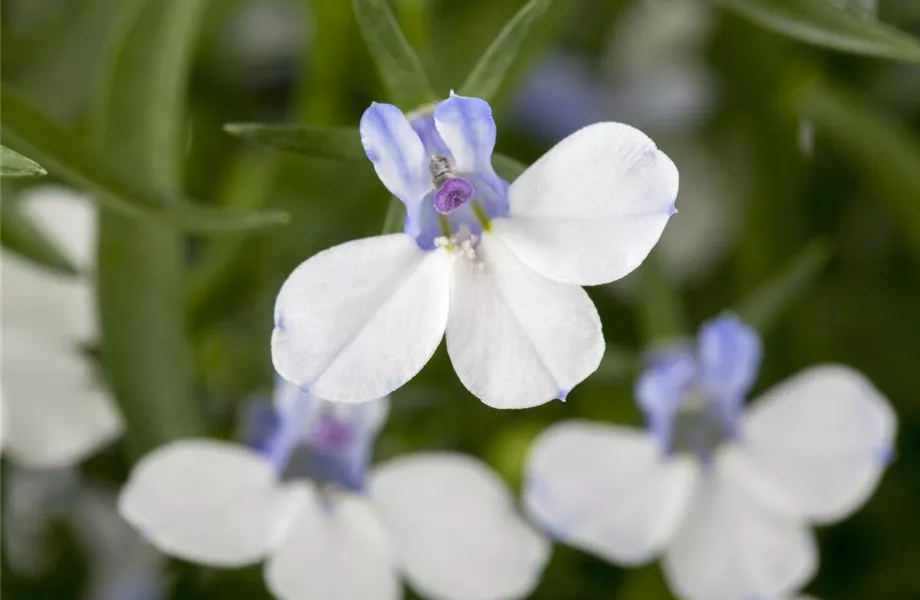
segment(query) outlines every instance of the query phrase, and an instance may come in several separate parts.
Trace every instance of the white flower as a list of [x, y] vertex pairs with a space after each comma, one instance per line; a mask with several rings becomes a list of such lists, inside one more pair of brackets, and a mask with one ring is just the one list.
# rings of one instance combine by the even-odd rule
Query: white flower
[[[47, 468], [73, 465], [119, 436], [123, 427], [122, 420], [109, 395], [96, 381], [92, 365], [81, 346], [94, 340], [96, 331], [93, 285], [89, 276], [68, 277], [52, 272], [5, 249], [0, 253], [0, 275], [2, 279], [2, 444], [10, 458], [23, 466]], [[92, 270], [95, 236], [95, 211], [87, 199], [66, 188], [43, 186], [26, 191], [18, 204], [80, 269], [87, 272]]]
[[385, 416], [385, 400], [354, 404], [333, 404], [302, 393], [292, 385], [280, 382], [276, 402], [282, 415], [280, 426], [255, 445], [264, 449], [261, 453], [240, 445], [210, 440], [182, 440], [154, 450], [135, 467], [120, 499], [120, 513], [162, 551], [185, 559], [229, 568], [264, 561], [266, 583], [277, 597], [287, 600], [400, 599], [404, 577], [418, 593], [430, 598], [453, 600], [487, 600], [523, 597], [535, 586], [548, 555], [548, 543], [515, 512], [512, 496], [497, 476], [478, 460], [455, 453], [422, 453], [388, 461], [363, 474], [375, 433]]
[[816, 366], [774, 387], [743, 412], [741, 404], [757, 373], [761, 345], [755, 333], [733, 317], [724, 317], [703, 325], [696, 354], [680, 348], [658, 356], [639, 380], [636, 396], [649, 421], [649, 433], [596, 422], [568, 421], [551, 427], [537, 439], [528, 460], [525, 499], [530, 514], [562, 541], [620, 564], [642, 564], [662, 555], [666, 578], [677, 597], [690, 600], [740, 600], [791, 596], [811, 578], [819, 562], [809, 523], [829, 523], [843, 518], [861, 506], [872, 493], [890, 457], [896, 419], [887, 401], [862, 374], [843, 366]]
[[300, 265], [285, 282], [277, 299], [272, 347], [273, 364], [282, 376], [321, 397], [340, 402], [360, 402], [380, 397], [404, 385], [430, 358], [446, 333], [448, 354], [462, 383], [486, 404], [500, 408], [524, 408], [560, 398], [597, 368], [604, 349], [600, 318], [582, 286], [606, 283], [625, 276], [643, 261], [660, 236], [673, 210], [678, 186], [677, 168], [642, 132], [620, 123], [601, 123], [584, 128], [559, 143], [510, 185], [496, 175], [490, 162], [497, 131], [487, 102], [453, 95], [430, 110], [407, 117], [395, 106], [374, 103], [363, 115], [360, 129], [364, 147], [383, 184], [406, 205], [405, 232], [348, 242], [320, 253]]

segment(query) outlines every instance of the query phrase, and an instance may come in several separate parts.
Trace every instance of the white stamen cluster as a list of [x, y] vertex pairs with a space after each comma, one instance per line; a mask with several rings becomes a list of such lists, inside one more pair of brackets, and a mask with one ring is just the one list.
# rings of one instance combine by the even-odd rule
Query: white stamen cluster
[[434, 247], [447, 249], [451, 254], [452, 261], [462, 258], [473, 261], [481, 271], [484, 267], [484, 263], [478, 260], [475, 245], [479, 241], [479, 237], [474, 234], [470, 233], [466, 227], [462, 227], [458, 233], [450, 237], [442, 236], [434, 239]]

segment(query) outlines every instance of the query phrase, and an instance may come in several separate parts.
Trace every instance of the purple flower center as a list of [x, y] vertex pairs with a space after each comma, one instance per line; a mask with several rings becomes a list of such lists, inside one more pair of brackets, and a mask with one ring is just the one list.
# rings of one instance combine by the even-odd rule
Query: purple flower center
[[341, 420], [330, 417], [323, 417], [316, 423], [313, 435], [313, 444], [321, 449], [334, 451], [343, 449], [355, 439], [355, 433], [352, 427], [347, 423]]
[[471, 183], [465, 179], [459, 178], [451, 178], [443, 183], [437, 193], [434, 200], [434, 205], [437, 212], [447, 215], [464, 204], [473, 198], [475, 191]]

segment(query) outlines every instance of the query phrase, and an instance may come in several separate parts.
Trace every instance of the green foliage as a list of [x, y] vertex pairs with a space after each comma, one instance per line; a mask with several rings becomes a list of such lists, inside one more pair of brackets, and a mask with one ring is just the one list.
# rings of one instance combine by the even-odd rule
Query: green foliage
[[506, 25], [479, 60], [461, 87], [459, 93], [465, 96], [479, 97], [487, 101], [492, 100], [504, 81], [507, 73], [513, 64], [531, 28], [538, 19], [546, 13], [553, 0], [529, 0]]
[[[206, 426], [194, 398], [193, 359], [185, 308], [185, 238], [181, 233], [162, 224], [133, 219], [109, 211], [101, 217], [98, 259], [98, 290], [103, 338], [103, 364], [127, 423], [127, 440], [137, 456], [169, 440], [203, 434]], [[148, 0], [121, 46], [115, 46], [109, 85], [99, 96], [96, 129], [102, 149], [134, 164], [136, 177], [162, 191], [168, 197], [181, 191], [181, 158], [184, 141], [184, 105], [191, 53], [206, 5], [205, 0]]]
[[0, 146], [0, 177], [24, 177], [45, 175], [47, 173], [39, 164], [4, 146]]
[[637, 290], [636, 308], [643, 344], [651, 346], [678, 341], [689, 334], [683, 303], [673, 281], [669, 279], [662, 266], [659, 254], [661, 250], [653, 250], [636, 272], [633, 279], [638, 281]]
[[722, 6], [759, 25], [783, 35], [814, 45], [855, 54], [920, 64], [920, 41], [910, 35], [876, 20], [862, 17], [854, 11], [836, 7], [830, 0], [708, 0]]
[[739, 302], [733, 312], [764, 335], [770, 332], [784, 314], [797, 300], [805, 295], [813, 281], [823, 269], [831, 257], [830, 245], [823, 239], [810, 244], [787, 264], [776, 277], [762, 284]]
[[811, 121], [828, 145], [848, 158], [851, 164], [867, 177], [876, 191], [876, 200], [885, 204], [896, 218], [897, 224], [907, 236], [917, 255], [920, 256], [920, 166], [920, 142], [895, 121], [879, 111], [867, 106], [850, 92], [819, 83], [814, 83], [806, 88], [801, 98], [800, 110], [803, 116]]
[[352, 161], [367, 161], [366, 156], [357, 129], [353, 127], [330, 127], [290, 124], [279, 125], [248, 123], [228, 124], [223, 127], [228, 133], [269, 148], [293, 152], [308, 156], [328, 159]]
[[34, 158], [53, 174], [89, 191], [105, 206], [123, 215], [134, 217], [148, 217], [185, 229], [202, 232], [243, 231], [275, 226], [287, 222], [287, 217], [283, 212], [245, 213], [235, 214], [193, 205], [177, 196], [158, 192], [138, 182], [121, 157], [101, 152], [70, 131], [47, 118], [23, 96], [4, 85], [0, 90], [2, 136], [5, 143]]
[[508, 182], [512, 182], [527, 169], [527, 165], [518, 160], [499, 153], [493, 153], [492, 162], [497, 174]]
[[[30, 259], [58, 272], [68, 275], [75, 275], [78, 269], [66, 255], [19, 207], [19, 201], [6, 198], [0, 204], [0, 241], [4, 247], [9, 248]], [[4, 190], [5, 196], [8, 190]]]
[[438, 97], [431, 87], [421, 62], [400, 28], [398, 23], [386, 0], [353, 0], [354, 12], [370, 53], [390, 98], [404, 110], [410, 110], [435, 101]]

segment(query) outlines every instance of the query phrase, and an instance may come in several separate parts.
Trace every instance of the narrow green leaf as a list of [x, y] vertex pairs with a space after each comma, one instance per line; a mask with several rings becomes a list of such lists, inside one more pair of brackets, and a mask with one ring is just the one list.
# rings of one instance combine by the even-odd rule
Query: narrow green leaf
[[[149, 217], [171, 225], [197, 232], [242, 231], [273, 226], [287, 222], [287, 215], [278, 211], [232, 213], [191, 205], [176, 194], [169, 195], [156, 192], [138, 181], [137, 175], [121, 166], [132, 164], [119, 154], [105, 154], [81, 140], [71, 132], [49, 119], [6, 84], [0, 87], [0, 134], [6, 144], [35, 159], [51, 172], [72, 184], [85, 189], [106, 206], [124, 215], [134, 217]], [[107, 156], [118, 157], [118, 163]]]
[[509, 156], [493, 152], [492, 159], [493, 166], [499, 176], [509, 182], [512, 182], [525, 171], [529, 166]]
[[667, 343], [686, 336], [687, 330], [683, 304], [676, 289], [661, 265], [655, 249], [635, 272], [638, 279], [638, 294], [637, 298], [640, 327], [645, 345], [649, 346], [662, 343]]
[[293, 152], [307, 156], [336, 160], [355, 161], [368, 161], [356, 127], [331, 127], [291, 124], [232, 123], [224, 125], [224, 130], [233, 135], [269, 148]]
[[39, 164], [4, 146], [0, 146], [0, 176], [5, 177], [24, 177], [45, 175], [47, 173]]
[[762, 284], [742, 300], [737, 306], [734, 311], [740, 318], [758, 330], [762, 335], [768, 333], [786, 310], [797, 300], [826, 265], [831, 255], [831, 249], [827, 242], [820, 240], [808, 245], [805, 249], [789, 262], [775, 278]]
[[[78, 269], [70, 260], [32, 219], [22, 212], [19, 206], [20, 202], [6, 197], [0, 204], [0, 243], [5, 246], [30, 259], [58, 272], [69, 275], [77, 275]], [[4, 189], [4, 197], [8, 191]]]
[[[98, 288], [105, 369], [126, 420], [130, 448], [137, 456], [169, 440], [205, 434], [205, 423], [194, 397], [194, 357], [187, 325], [185, 277], [186, 240], [182, 233], [161, 223], [130, 218], [112, 211], [101, 212], [98, 260]], [[195, 40], [207, 0], [148, 0], [120, 44], [113, 44], [110, 74], [97, 99], [94, 125], [102, 148], [135, 166], [136, 178], [164, 192], [164, 198], [175, 198], [181, 191], [187, 84]]]
[[405, 215], [405, 206], [397, 197], [390, 197], [382, 231], [383, 234], [398, 233], [403, 231]]
[[405, 110], [412, 109], [435, 101], [437, 97], [432, 89], [420, 60], [407, 40], [386, 0], [353, 0], [353, 7], [359, 25], [369, 50], [391, 99]]
[[709, 0], [765, 28], [809, 44], [855, 54], [920, 64], [920, 41], [907, 33], [873, 19], [862, 16], [851, 10], [837, 7], [828, 0]]
[[820, 138], [849, 159], [855, 167], [861, 170], [878, 192], [876, 199], [886, 204], [897, 224], [906, 234], [915, 251], [920, 255], [920, 164], [920, 140], [911, 136], [908, 128], [862, 102], [850, 93], [816, 83], [805, 89], [799, 106], [802, 116], [813, 123]]
[[488, 101], [492, 99], [499, 89], [508, 71], [512, 66], [527, 35], [534, 23], [546, 13], [553, 0], [529, 0], [506, 25], [479, 60], [459, 90], [461, 95], [478, 97]]

